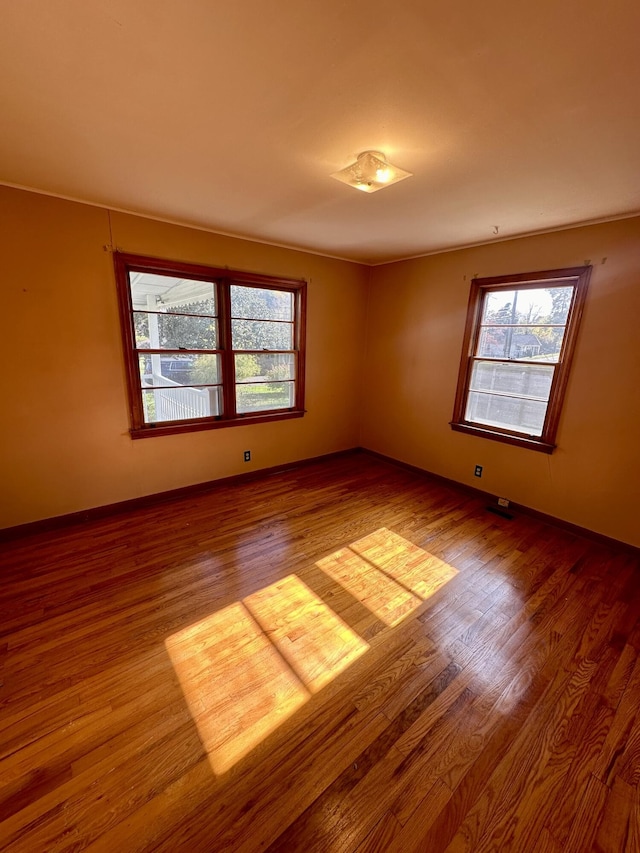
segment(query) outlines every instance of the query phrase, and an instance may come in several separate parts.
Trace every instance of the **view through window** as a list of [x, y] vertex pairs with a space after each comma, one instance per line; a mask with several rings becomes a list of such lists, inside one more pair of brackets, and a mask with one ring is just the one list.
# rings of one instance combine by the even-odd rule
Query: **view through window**
[[559, 416], [586, 290], [590, 267], [577, 268], [488, 279], [476, 279], [472, 284], [458, 390], [452, 428], [520, 444], [549, 452], [553, 450]]
[[154, 433], [227, 425], [236, 422], [301, 415], [303, 408], [305, 283], [272, 278], [117, 254], [116, 263], [128, 372], [133, 432]]

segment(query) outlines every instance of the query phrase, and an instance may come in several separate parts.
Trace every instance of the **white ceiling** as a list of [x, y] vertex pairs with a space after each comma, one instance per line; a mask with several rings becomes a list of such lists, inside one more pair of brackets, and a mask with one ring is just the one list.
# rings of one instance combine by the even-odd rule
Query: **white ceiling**
[[[398, 0], [105, 0], [22, 0], [3, 4], [0, 34], [0, 182], [241, 236], [371, 263], [640, 212], [640, 3], [636, 0], [447, 0]], [[328, 177], [366, 149], [380, 150], [414, 177], [369, 196]]]

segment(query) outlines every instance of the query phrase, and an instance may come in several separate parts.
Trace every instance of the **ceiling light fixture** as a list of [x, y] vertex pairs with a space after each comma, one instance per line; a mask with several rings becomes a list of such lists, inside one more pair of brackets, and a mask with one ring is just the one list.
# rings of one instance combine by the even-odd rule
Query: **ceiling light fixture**
[[409, 177], [413, 174], [403, 170], [387, 162], [385, 155], [378, 151], [367, 150], [358, 155], [356, 162], [330, 176], [364, 192], [371, 193]]

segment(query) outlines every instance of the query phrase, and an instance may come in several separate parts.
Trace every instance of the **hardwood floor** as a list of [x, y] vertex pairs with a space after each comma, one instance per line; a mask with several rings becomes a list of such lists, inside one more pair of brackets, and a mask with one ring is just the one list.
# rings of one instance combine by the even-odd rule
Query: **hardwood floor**
[[635, 554], [589, 541], [524, 516], [508, 520], [488, 512], [482, 500], [359, 453], [175, 502], [4, 545], [0, 576], [0, 851], [267, 851], [506, 852], [640, 851], [640, 567]]

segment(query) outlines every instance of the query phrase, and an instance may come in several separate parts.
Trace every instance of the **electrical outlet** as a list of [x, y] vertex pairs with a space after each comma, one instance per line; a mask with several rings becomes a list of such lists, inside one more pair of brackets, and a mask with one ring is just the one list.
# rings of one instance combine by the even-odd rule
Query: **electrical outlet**
[[474, 475], [479, 478], [482, 477], [483, 468], [484, 467], [480, 465], [476, 465], [475, 468]]
[[509, 507], [510, 502], [509, 500], [505, 498], [499, 497], [497, 502], [500, 507], [507, 508]]
[[250, 450], [246, 450], [245, 452], [244, 450], [244, 462], [250, 462], [251, 460], [251, 452]]

